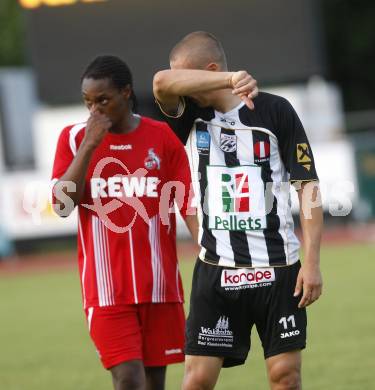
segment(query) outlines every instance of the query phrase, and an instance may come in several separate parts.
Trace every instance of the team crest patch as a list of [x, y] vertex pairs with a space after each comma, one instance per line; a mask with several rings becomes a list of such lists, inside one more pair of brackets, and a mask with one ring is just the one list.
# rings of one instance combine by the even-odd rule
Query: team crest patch
[[296, 152], [297, 158], [297, 162], [303, 166], [306, 170], [310, 171], [311, 167], [311, 159], [309, 147], [307, 143], [299, 143], [301, 144], [297, 144], [297, 148]]
[[148, 151], [148, 156], [145, 158], [144, 163], [145, 168], [146, 168], [149, 170], [160, 169], [160, 164], [161, 160], [156, 153], [155, 153], [153, 148], [150, 148]]
[[266, 141], [259, 141], [254, 144], [254, 162], [258, 164], [258, 163], [262, 163], [268, 161], [269, 161], [270, 155], [270, 143]]
[[234, 134], [227, 134], [221, 133], [220, 136], [220, 147], [222, 151], [227, 152], [229, 153], [234, 152], [237, 150], [237, 136]]

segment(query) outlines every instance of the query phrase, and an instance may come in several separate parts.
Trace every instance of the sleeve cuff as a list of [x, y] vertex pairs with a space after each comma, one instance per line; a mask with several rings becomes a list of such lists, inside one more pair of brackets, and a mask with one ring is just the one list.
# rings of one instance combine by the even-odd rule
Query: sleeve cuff
[[185, 112], [186, 104], [184, 97], [180, 97], [179, 103], [176, 114], [173, 114], [175, 115], [166, 112], [163, 108], [160, 102], [156, 99], [155, 100], [161, 111], [165, 116], [169, 118], [176, 119], [180, 118], [184, 113]]
[[319, 179], [317, 178], [313, 178], [309, 179], [291, 179], [289, 180], [291, 184], [297, 191], [301, 189], [301, 187], [302, 183], [313, 182], [319, 182]]

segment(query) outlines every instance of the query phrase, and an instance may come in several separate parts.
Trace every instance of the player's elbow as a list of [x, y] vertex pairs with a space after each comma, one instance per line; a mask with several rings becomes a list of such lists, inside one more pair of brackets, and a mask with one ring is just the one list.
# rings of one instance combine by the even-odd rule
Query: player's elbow
[[58, 180], [52, 188], [52, 208], [55, 213], [59, 216], [63, 218], [70, 216], [80, 199], [76, 191], [76, 185], [73, 181], [68, 181]]
[[52, 206], [54, 213], [58, 216], [62, 218], [65, 218], [70, 216], [74, 209], [74, 205], [72, 208], [72, 205], [65, 205], [61, 203], [57, 202], [53, 204], [52, 205]]
[[167, 70], [163, 70], [158, 72], [154, 75], [153, 82], [153, 90], [154, 94], [157, 98], [167, 91], [168, 87], [168, 75], [169, 71]]

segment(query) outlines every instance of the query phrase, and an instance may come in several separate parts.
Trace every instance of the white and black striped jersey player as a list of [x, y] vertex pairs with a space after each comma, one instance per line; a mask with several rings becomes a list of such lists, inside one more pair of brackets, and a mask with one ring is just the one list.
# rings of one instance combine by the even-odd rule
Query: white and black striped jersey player
[[184, 144], [189, 157], [196, 193], [199, 198], [199, 215], [200, 227], [199, 242], [201, 246], [200, 259], [206, 262], [228, 267], [262, 267], [291, 265], [299, 260], [299, 242], [295, 234], [290, 204], [289, 182], [311, 181], [318, 180], [311, 148], [302, 124], [290, 103], [282, 97], [266, 93], [260, 93], [254, 100], [255, 110], [250, 110], [243, 102], [228, 112], [222, 113], [210, 107], [201, 107], [192, 99], [188, 97], [181, 98], [180, 108], [175, 116], [164, 113], [166, 120]]
[[[255, 324], [262, 345], [271, 390], [301, 389], [301, 350], [305, 348], [307, 320], [305, 307], [318, 299], [323, 288], [319, 264], [320, 239], [322, 228], [322, 210], [315, 201], [314, 209], [311, 202], [318, 199], [319, 191], [316, 172], [310, 146], [300, 120], [289, 102], [281, 97], [265, 93], [257, 93], [256, 81], [245, 71], [229, 72], [223, 47], [216, 37], [207, 32], [198, 31], [189, 34], [176, 44], [170, 54], [170, 68], [157, 72], [154, 77], [153, 91], [166, 120], [185, 145], [189, 157], [196, 194], [199, 199], [199, 222], [195, 219], [189, 228], [202, 247], [194, 269], [190, 301], [190, 309], [186, 324], [184, 390], [200, 388], [212, 390], [217, 382], [221, 368], [244, 364], [251, 347], [251, 332]], [[299, 261], [299, 243], [294, 233], [289, 194], [289, 182], [298, 182], [301, 224], [304, 240], [304, 262]], [[310, 216], [302, 212], [310, 207]]]

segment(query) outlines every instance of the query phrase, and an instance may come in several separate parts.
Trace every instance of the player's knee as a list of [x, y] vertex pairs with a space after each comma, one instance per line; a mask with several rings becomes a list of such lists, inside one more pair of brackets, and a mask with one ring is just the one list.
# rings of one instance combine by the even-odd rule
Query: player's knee
[[113, 379], [114, 389], [117, 390], [143, 390], [145, 389], [145, 385], [144, 381], [141, 376], [131, 376], [127, 374], [121, 375], [123, 374], [120, 374], [116, 376], [113, 375]]
[[161, 366], [163, 367], [145, 367], [146, 380], [148, 389], [158, 390], [162, 390], [165, 388], [166, 366]]
[[291, 367], [290, 365], [280, 362], [273, 366], [269, 372], [269, 376], [272, 387], [273, 390], [301, 390], [301, 382], [300, 369], [297, 367]]
[[122, 364], [111, 369], [112, 377], [115, 390], [145, 390], [145, 375], [143, 370], [138, 365], [134, 365], [127, 363], [129, 364]]
[[185, 372], [182, 389], [185, 390], [210, 390], [214, 388], [215, 382], [209, 373], [203, 369], [186, 366], [185, 368]]

